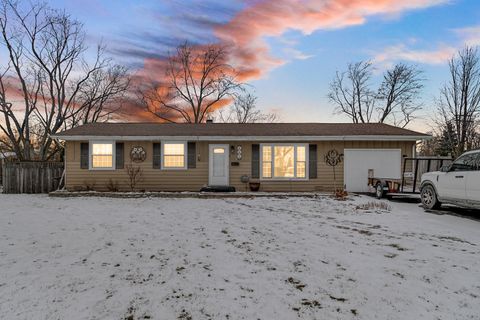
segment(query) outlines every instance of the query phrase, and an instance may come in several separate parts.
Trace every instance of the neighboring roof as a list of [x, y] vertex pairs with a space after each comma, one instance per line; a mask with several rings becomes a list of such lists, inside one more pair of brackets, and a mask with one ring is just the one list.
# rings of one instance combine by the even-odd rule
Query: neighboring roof
[[429, 135], [381, 123], [356, 124], [350, 123], [247, 123], [243, 124], [231, 123], [176, 124], [168, 123], [92, 123], [81, 126], [53, 135], [53, 137], [65, 140], [77, 140], [95, 138], [108, 137], [123, 138], [130, 137], [131, 139], [139, 137], [150, 140], [161, 137], [189, 137], [204, 138], [198, 140], [203, 140], [223, 138], [223, 139], [257, 137], [271, 138], [276, 137], [305, 138], [324, 137], [330, 140], [347, 139], [347, 137], [367, 138], [374, 139], [379, 136], [396, 138], [402, 140], [416, 140], [429, 138]]

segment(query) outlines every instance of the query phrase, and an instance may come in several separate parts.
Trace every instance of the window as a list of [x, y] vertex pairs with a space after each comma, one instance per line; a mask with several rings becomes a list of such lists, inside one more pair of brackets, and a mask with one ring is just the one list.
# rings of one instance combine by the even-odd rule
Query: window
[[306, 179], [307, 175], [306, 170], [307, 166], [306, 145], [302, 144], [294, 144], [290, 145], [282, 144], [275, 144], [271, 145], [261, 145], [261, 177], [265, 179], [273, 178], [274, 179]]
[[477, 161], [478, 154], [474, 153], [470, 153], [462, 156], [459, 158], [452, 164], [451, 171], [472, 171], [477, 170], [478, 160]]
[[170, 143], [163, 143], [163, 163], [162, 161], [163, 168], [170, 169], [182, 169], [186, 168], [185, 154], [186, 152], [186, 144], [183, 142], [174, 142]]
[[112, 142], [107, 143], [103, 142], [102, 143], [91, 143], [91, 150], [90, 148], [91, 156], [91, 169], [113, 169], [114, 161], [113, 155], [114, 147]]

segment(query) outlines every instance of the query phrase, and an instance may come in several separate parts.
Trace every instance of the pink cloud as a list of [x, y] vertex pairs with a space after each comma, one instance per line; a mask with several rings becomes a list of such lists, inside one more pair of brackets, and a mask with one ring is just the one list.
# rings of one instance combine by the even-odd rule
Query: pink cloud
[[411, 49], [402, 43], [398, 45], [392, 46], [386, 48], [380, 53], [376, 54], [373, 60], [376, 63], [387, 65], [387, 66], [398, 60], [409, 61], [417, 63], [432, 64], [444, 64], [456, 53], [457, 49], [452, 46], [447, 46], [443, 45], [434, 50], [423, 50]]
[[[365, 23], [368, 17], [378, 15], [398, 15], [406, 11], [425, 8], [446, 3], [451, 0], [262, 0], [247, 0], [247, 7], [239, 12], [228, 23], [217, 25], [214, 29], [214, 33], [218, 40], [217, 45], [228, 47], [228, 61], [236, 70], [239, 74], [239, 80], [244, 81], [262, 78], [271, 70], [289, 62], [274, 56], [265, 38], [272, 37], [281, 39], [288, 30], [295, 30], [307, 35], [319, 30], [327, 30], [343, 28], [358, 25]], [[141, 82], [147, 78], [161, 84], [164, 74], [165, 60], [151, 58], [145, 60], [144, 68], [139, 71], [137, 80]], [[311, 57], [294, 48], [294, 44], [286, 45], [287, 49], [282, 52], [287, 55], [286, 59], [307, 59]]]
[[431, 50], [417, 49], [412, 48], [404, 44], [398, 44], [384, 48], [381, 52], [374, 55], [373, 61], [380, 64], [388, 66], [399, 60], [408, 61], [426, 64], [446, 64], [464, 45], [473, 46], [480, 46], [480, 26], [471, 26], [454, 30], [453, 31], [459, 39], [455, 45], [449, 45], [441, 44], [436, 48]]
[[253, 77], [257, 78], [262, 76], [270, 70], [287, 62], [272, 55], [265, 40], [266, 37], [279, 37], [289, 30], [296, 30], [308, 35], [316, 30], [336, 29], [363, 24], [369, 16], [378, 15], [396, 15], [408, 10], [420, 9], [449, 2], [446, 0], [328, 0], [324, 1], [314, 0], [268, 0], [255, 3], [237, 14], [229, 23], [216, 27], [215, 34], [221, 42], [232, 48], [231, 61], [246, 78]]
[[480, 25], [476, 25], [478, 26], [474, 26], [457, 29], [454, 30], [457, 35], [462, 39], [464, 43], [470, 46], [480, 46]]

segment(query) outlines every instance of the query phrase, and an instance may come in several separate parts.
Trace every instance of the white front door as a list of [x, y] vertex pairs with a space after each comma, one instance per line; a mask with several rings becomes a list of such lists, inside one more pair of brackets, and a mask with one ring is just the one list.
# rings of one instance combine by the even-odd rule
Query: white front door
[[229, 185], [229, 144], [209, 144], [209, 185], [214, 186], [225, 186]]

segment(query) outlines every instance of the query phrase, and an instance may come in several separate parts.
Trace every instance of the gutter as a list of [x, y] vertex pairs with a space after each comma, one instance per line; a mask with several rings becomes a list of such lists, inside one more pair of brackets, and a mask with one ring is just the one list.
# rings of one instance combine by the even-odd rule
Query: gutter
[[67, 141], [103, 141], [107, 140], [122, 141], [159, 141], [163, 140], [176, 141], [408, 141], [429, 140], [433, 137], [429, 135], [408, 136], [402, 135], [353, 135], [331, 136], [197, 136], [121, 136], [77, 135], [70, 135], [66, 136], [58, 135], [51, 135], [52, 138]]

